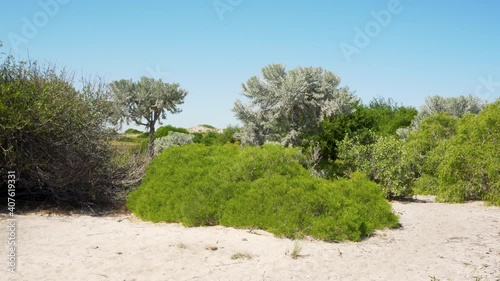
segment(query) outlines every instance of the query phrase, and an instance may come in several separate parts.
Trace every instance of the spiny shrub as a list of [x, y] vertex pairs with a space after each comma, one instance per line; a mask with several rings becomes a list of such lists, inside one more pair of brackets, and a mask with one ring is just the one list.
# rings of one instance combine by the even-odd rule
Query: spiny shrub
[[377, 185], [359, 173], [354, 173], [351, 179], [332, 182], [324, 179], [314, 178], [299, 162], [305, 159], [294, 149], [271, 145], [241, 148], [235, 145], [215, 146], [206, 146], [198, 144], [189, 145], [169, 148], [155, 158], [148, 167], [146, 176], [141, 186], [130, 194], [127, 201], [128, 208], [142, 219], [154, 221], [181, 222], [187, 226], [214, 225], [219, 224], [227, 226], [246, 228], [255, 227], [269, 231], [277, 235], [293, 238], [298, 233], [329, 241], [346, 240], [358, 241], [367, 236], [375, 229], [396, 226], [398, 221]]

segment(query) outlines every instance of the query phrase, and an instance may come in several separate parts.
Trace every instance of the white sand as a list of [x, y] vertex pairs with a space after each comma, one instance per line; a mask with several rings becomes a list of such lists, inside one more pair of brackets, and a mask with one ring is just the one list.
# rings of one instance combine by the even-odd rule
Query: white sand
[[[177, 224], [155, 224], [141, 221], [130, 215], [111, 217], [27, 215], [18, 217], [18, 271], [14, 274], [6, 272], [6, 234], [1, 237], [1, 280], [240, 280], [431, 280], [431, 276], [443, 280], [491, 280], [500, 280], [500, 208], [485, 206], [479, 202], [456, 205], [432, 203], [393, 203], [394, 211], [401, 216], [402, 229], [378, 231], [374, 236], [359, 243], [328, 243], [308, 240], [301, 242], [303, 248], [298, 259], [291, 259], [290, 253], [294, 246], [294, 241], [274, 237], [266, 232], [244, 230], [222, 227], [185, 228]], [[245, 253], [251, 255], [252, 259], [231, 259], [235, 253]], [[0, 223], [8, 224], [4, 215]]]

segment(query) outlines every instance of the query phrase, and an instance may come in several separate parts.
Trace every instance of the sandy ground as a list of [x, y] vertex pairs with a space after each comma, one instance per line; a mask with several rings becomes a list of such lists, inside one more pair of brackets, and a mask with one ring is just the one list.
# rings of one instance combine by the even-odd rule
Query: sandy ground
[[[266, 232], [217, 227], [185, 228], [177, 224], [155, 224], [141, 221], [130, 215], [110, 217], [75, 216], [52, 216], [37, 214], [19, 216], [17, 230], [17, 273], [7, 273], [6, 254], [7, 248], [6, 235], [1, 236], [1, 280], [236, 280], [500, 280], [500, 207], [485, 207], [481, 202], [454, 205], [433, 203], [403, 203], [397, 202], [392, 204], [394, 211], [401, 217], [400, 221], [403, 227], [399, 229], [378, 231], [374, 236], [359, 243], [328, 243], [307, 239], [299, 242], [302, 249], [298, 258], [293, 260], [290, 255], [294, 247], [294, 241], [274, 237]], [[6, 217], [2, 216], [0, 223], [7, 225]]]

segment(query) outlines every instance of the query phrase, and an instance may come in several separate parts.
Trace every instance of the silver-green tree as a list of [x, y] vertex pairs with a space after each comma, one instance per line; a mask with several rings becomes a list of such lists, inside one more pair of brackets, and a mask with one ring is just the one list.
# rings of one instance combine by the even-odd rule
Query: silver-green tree
[[447, 113], [458, 118], [468, 113], [478, 114], [487, 102], [478, 97], [470, 95], [464, 96], [463, 95], [456, 97], [428, 96], [425, 100], [425, 104], [420, 109], [418, 113], [412, 121], [410, 128], [399, 128], [396, 133], [403, 139], [407, 139], [410, 133], [419, 129], [422, 123], [427, 117], [442, 113]]
[[470, 95], [466, 96], [450, 97], [435, 96], [431, 96], [426, 98], [425, 103], [421, 108], [418, 114], [414, 120], [412, 126], [413, 124], [414, 129], [418, 129], [419, 126], [425, 117], [433, 115], [439, 113], [448, 113], [456, 117], [462, 117], [464, 114], [469, 112], [474, 114], [478, 114], [482, 109], [486, 103], [486, 102], [475, 96]]
[[116, 106], [116, 122], [121, 124], [125, 121], [128, 125], [131, 120], [136, 124], [145, 126], [149, 131], [149, 154], [154, 157], [154, 135], [156, 121], [160, 124], [162, 119], [166, 119], [166, 112], [174, 114], [182, 111], [176, 106], [183, 104], [187, 91], [181, 88], [179, 84], [175, 83], [172, 84], [146, 77], [142, 77], [137, 83], [130, 80], [121, 80], [110, 83], [110, 89], [112, 93], [114, 105]]
[[260, 145], [267, 141], [278, 141], [287, 146], [301, 144], [303, 135], [315, 135], [319, 129], [319, 123], [325, 118], [336, 114], [347, 113], [353, 110], [351, 106], [357, 99], [347, 86], [339, 88], [340, 80], [333, 72], [325, 70], [320, 67], [310, 67], [304, 68], [300, 67], [287, 71], [283, 64], [271, 64], [262, 69], [263, 78], [253, 76], [243, 86], [243, 94], [250, 102], [244, 105], [240, 100], [236, 100], [233, 110], [237, 118], [244, 124], [239, 136], [243, 144], [250, 145]]

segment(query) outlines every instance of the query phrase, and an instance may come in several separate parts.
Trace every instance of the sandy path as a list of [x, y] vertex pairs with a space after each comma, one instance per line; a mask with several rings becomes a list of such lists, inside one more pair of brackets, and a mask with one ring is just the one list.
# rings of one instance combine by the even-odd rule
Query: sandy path
[[[252, 231], [221, 227], [185, 228], [177, 224], [154, 224], [140, 221], [132, 216], [104, 217], [76, 216], [51, 216], [35, 214], [18, 217], [18, 270], [16, 274], [6, 273], [6, 258], [1, 258], [0, 266], [5, 272], [0, 274], [0, 280], [236, 280], [431, 280], [431, 276], [443, 280], [500, 280], [500, 207], [485, 207], [481, 202], [456, 205], [429, 203], [393, 203], [393, 208], [401, 217], [402, 229], [378, 231], [375, 236], [359, 243], [328, 243], [316, 241], [302, 241], [301, 257], [293, 260], [289, 254], [295, 244], [292, 240], [280, 239], [262, 231]], [[6, 235], [1, 236], [1, 255], [5, 257], [7, 249]], [[251, 260], [230, 258], [236, 253], [246, 253], [252, 256]], [[3, 216], [0, 223], [7, 224]]]

